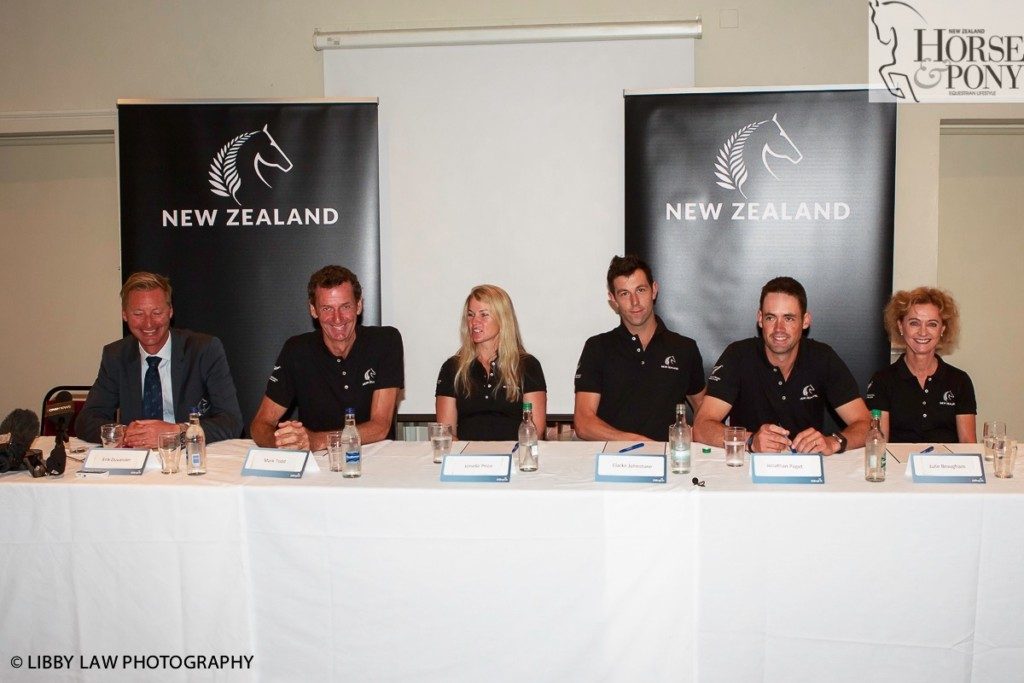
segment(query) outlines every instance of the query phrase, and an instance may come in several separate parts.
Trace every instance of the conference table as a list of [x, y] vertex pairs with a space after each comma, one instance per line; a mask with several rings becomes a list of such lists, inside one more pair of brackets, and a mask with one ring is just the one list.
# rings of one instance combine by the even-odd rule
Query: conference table
[[[919, 484], [904, 476], [907, 454], [928, 445], [891, 445], [886, 482], [865, 482], [861, 449], [826, 458], [822, 485], [754, 484], [748, 466], [727, 468], [722, 450], [693, 446], [693, 472], [650, 484], [595, 482], [595, 453], [617, 451], [623, 444], [569, 441], [542, 442], [539, 472], [513, 473], [508, 483], [442, 483], [427, 442], [384, 442], [363, 447], [362, 477], [350, 480], [328, 470], [322, 453], [313, 457], [320, 470], [294, 480], [240, 475], [251, 441], [233, 440], [209, 445], [208, 474], [198, 477], [147, 470], [140, 476], [78, 477], [72, 460], [63, 476], [32, 479], [27, 471], [0, 474], [0, 680], [144, 680], [691, 681], [1001, 681], [1024, 677], [1024, 478], [996, 479], [988, 468], [986, 484]], [[509, 453], [511, 442], [455, 442], [455, 453]], [[199, 657], [251, 659], [245, 665], [186, 668]], [[68, 657], [67, 667], [43, 669], [43, 655]], [[664, 444], [650, 443], [634, 453], [664, 453]], [[36, 446], [48, 452], [53, 440], [41, 437]], [[971, 443], [950, 449], [980, 453]]]

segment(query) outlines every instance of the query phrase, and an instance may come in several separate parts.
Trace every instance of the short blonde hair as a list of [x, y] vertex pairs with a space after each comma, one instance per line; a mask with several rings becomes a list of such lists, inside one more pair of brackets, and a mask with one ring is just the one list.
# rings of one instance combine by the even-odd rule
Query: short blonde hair
[[955, 349], [959, 339], [960, 327], [958, 306], [950, 293], [941, 289], [922, 286], [911, 290], [902, 290], [894, 293], [884, 310], [884, 323], [893, 348], [905, 349], [907, 345], [900, 334], [899, 324], [907, 315], [913, 306], [930, 304], [936, 306], [945, 329], [937, 347], [937, 351], [946, 352]]
[[120, 292], [120, 296], [122, 305], [122, 310], [126, 310], [129, 294], [134, 291], [148, 291], [156, 289], [162, 290], [165, 294], [167, 306], [171, 307], [171, 298], [172, 290], [169, 279], [161, 275], [143, 271], [131, 274], [124, 284]]

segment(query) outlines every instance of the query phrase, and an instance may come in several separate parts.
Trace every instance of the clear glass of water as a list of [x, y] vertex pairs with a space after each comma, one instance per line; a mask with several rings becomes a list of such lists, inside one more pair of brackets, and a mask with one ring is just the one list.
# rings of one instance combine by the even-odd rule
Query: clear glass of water
[[345, 458], [345, 449], [341, 431], [332, 431], [328, 433], [328, 449], [329, 465], [330, 471], [337, 472], [342, 472], [344, 468]]
[[179, 473], [180, 461], [180, 450], [181, 436], [178, 431], [159, 433], [158, 440], [158, 449], [161, 465], [161, 472], [165, 474]]
[[428, 424], [428, 433], [432, 449], [434, 463], [442, 463], [445, 456], [450, 455], [453, 437], [451, 426], [443, 423], [433, 422]]
[[1004, 436], [993, 438], [993, 467], [995, 476], [999, 478], [1012, 478], [1017, 446], [1012, 440]]
[[120, 424], [106, 424], [101, 427], [100, 434], [103, 448], [118, 448], [122, 446], [124, 442], [125, 430], [125, 426]]
[[984, 460], [992, 462], [994, 457], [993, 446], [994, 439], [1002, 437], [1005, 438], [1006, 434], [1006, 423], [999, 421], [988, 421], [984, 423], [983, 431], [984, 447]]
[[725, 460], [727, 466], [734, 467], [741, 467], [744, 463], [746, 431], [743, 427], [732, 427], [726, 426], [724, 434]]

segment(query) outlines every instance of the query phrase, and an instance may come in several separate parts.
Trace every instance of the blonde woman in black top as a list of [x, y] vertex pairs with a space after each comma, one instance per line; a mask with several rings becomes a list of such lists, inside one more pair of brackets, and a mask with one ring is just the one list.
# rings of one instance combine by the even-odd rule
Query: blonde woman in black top
[[522, 416], [522, 402], [532, 402], [534, 422], [540, 438], [544, 438], [546, 423], [546, 386], [540, 362], [525, 351], [511, 298], [503, 289], [494, 285], [485, 284], [474, 287], [465, 301], [460, 329], [461, 346], [458, 352], [444, 363], [438, 377], [435, 404], [437, 421], [452, 425], [455, 437], [464, 440], [516, 440]]

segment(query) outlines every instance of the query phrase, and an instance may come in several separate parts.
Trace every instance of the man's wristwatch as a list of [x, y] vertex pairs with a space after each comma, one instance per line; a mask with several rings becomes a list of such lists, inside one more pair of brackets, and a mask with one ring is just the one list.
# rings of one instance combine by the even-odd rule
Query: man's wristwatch
[[834, 433], [830, 436], [838, 441], [838, 448], [833, 452], [837, 453], [844, 453], [847, 447], [848, 440], [843, 434], [839, 432]]

